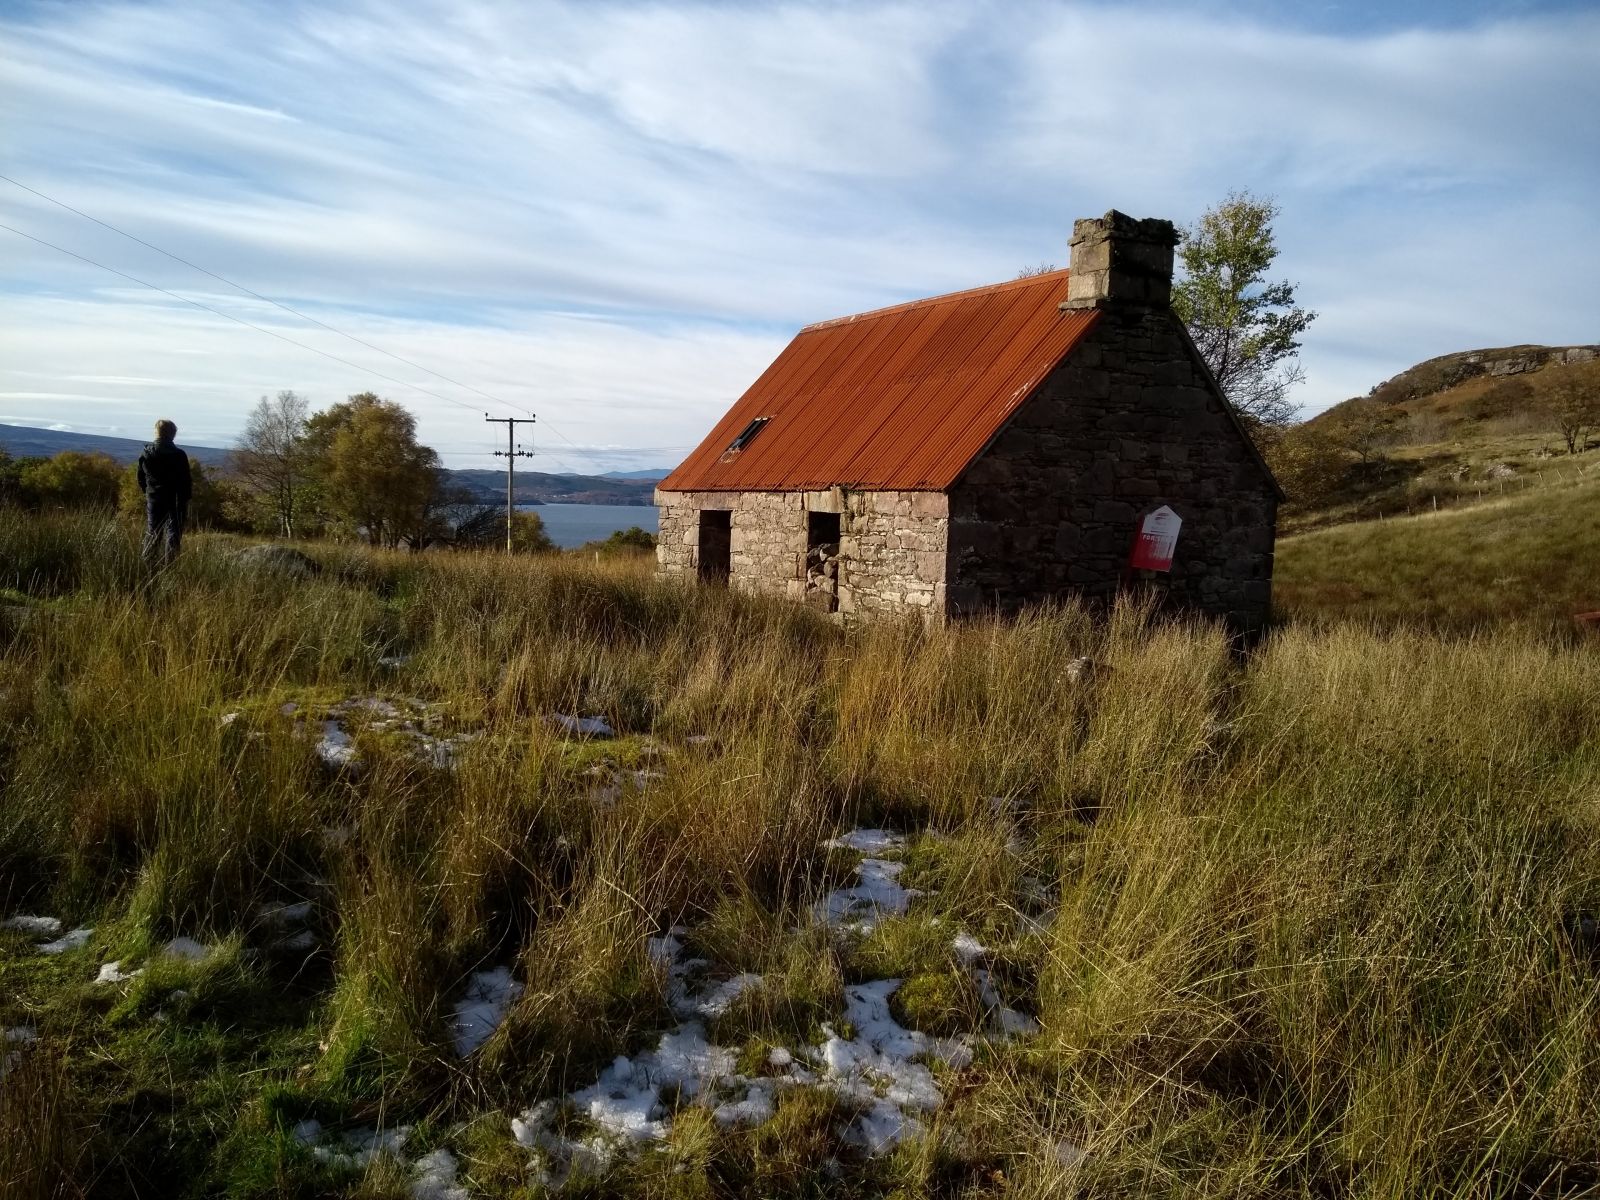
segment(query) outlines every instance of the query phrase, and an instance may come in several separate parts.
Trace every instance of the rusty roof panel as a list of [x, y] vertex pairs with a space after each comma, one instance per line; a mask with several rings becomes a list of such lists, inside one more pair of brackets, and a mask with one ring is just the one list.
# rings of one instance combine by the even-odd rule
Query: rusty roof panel
[[[1095, 311], [1061, 312], [1069, 272], [1059, 271], [812, 325], [803, 329], [679, 467], [657, 486], [664, 491], [818, 490], [836, 485], [875, 490], [943, 490], [951, 486], [1020, 404], [1081, 339], [1095, 321]], [[755, 418], [771, 419], [741, 452], [727, 454], [729, 445]]]

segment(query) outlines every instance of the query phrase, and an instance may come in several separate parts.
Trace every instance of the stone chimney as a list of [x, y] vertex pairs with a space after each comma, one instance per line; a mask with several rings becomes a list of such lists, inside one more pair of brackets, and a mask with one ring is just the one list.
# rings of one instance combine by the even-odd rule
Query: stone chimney
[[1071, 245], [1068, 297], [1060, 306], [1065, 310], [1121, 306], [1166, 307], [1170, 302], [1174, 252], [1179, 236], [1172, 222], [1159, 219], [1137, 220], [1113, 209], [1103, 217], [1076, 220]]

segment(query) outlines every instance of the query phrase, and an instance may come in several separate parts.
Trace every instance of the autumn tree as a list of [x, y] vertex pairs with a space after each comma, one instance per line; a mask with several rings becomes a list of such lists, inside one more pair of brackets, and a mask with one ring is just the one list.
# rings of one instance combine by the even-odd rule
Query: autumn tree
[[623, 530], [614, 531], [605, 539], [587, 542], [581, 547], [582, 551], [610, 556], [614, 555], [635, 556], [655, 552], [658, 536], [636, 525]]
[[[253, 498], [236, 479], [207, 469], [200, 461], [190, 458], [191, 495], [185, 516], [186, 527], [232, 531], [244, 531], [252, 527], [246, 518], [253, 505]], [[137, 464], [130, 464], [122, 470], [118, 508], [121, 515], [131, 521], [144, 522], [146, 513], [145, 498], [138, 485]]]
[[535, 513], [519, 510], [512, 515], [512, 550], [518, 553], [545, 554], [554, 553], [558, 548], [547, 532], [542, 517]]
[[1564, 441], [1569, 454], [1575, 454], [1586, 448], [1589, 435], [1600, 430], [1600, 360], [1586, 363], [1561, 366], [1551, 372], [1546, 392], [1546, 406], [1553, 425]]
[[1347, 482], [1350, 469], [1349, 456], [1336, 437], [1319, 422], [1291, 426], [1269, 440], [1263, 451], [1277, 480], [1291, 504], [1298, 506], [1314, 506], [1332, 499]]
[[63, 451], [50, 458], [25, 460], [17, 472], [17, 490], [25, 503], [38, 508], [115, 508], [118, 501], [121, 468], [110, 456], [99, 452]]
[[1288, 393], [1304, 376], [1297, 359], [1300, 337], [1317, 314], [1295, 305], [1295, 284], [1266, 278], [1279, 254], [1272, 225], [1280, 210], [1274, 201], [1237, 191], [1203, 214], [1195, 226], [1182, 230], [1178, 252], [1184, 274], [1173, 288], [1173, 305], [1231, 405], [1251, 427], [1285, 426], [1293, 415]]
[[1403, 435], [1409, 416], [1406, 411], [1371, 397], [1351, 399], [1331, 410], [1317, 423], [1323, 427], [1322, 432], [1338, 446], [1354, 455], [1364, 467], [1384, 450], [1394, 446]]
[[20, 484], [20, 465], [4, 447], [0, 447], [0, 504], [15, 503], [21, 499]]
[[305, 398], [290, 390], [282, 390], [272, 398], [262, 396], [249, 417], [231, 458], [232, 472], [281, 536], [294, 537], [297, 519], [309, 483], [305, 439], [309, 407]]
[[370, 393], [360, 393], [307, 419], [304, 445], [310, 474], [316, 480], [327, 515], [352, 532], [365, 537], [373, 545], [422, 547], [436, 534], [443, 499], [444, 474], [435, 451], [417, 441], [414, 417], [403, 407]]

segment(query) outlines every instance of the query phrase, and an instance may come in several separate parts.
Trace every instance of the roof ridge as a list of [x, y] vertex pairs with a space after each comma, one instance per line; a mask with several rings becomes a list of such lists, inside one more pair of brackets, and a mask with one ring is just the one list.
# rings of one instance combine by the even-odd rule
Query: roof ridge
[[898, 303], [880, 308], [812, 323], [799, 330], [800, 334], [836, 327], [869, 318], [873, 318], [943, 303], [964, 300], [982, 294], [1035, 285], [1044, 279], [1065, 278], [1069, 273], [1068, 267], [952, 292]]

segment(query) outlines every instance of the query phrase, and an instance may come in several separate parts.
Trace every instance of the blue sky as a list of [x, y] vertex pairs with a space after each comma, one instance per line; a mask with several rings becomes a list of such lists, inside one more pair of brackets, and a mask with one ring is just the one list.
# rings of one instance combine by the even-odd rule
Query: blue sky
[[506, 402], [498, 405], [315, 327], [1, 182], [0, 222], [358, 364], [345, 367], [0, 231], [0, 421], [142, 436], [154, 416], [170, 415], [194, 442], [229, 443], [256, 396], [292, 386], [321, 406], [368, 387], [407, 404], [451, 466], [495, 465], [482, 412], [538, 411], [541, 469], [604, 470], [675, 462], [803, 323], [1006, 277], [1041, 261], [1065, 265], [1071, 220], [1112, 208], [1186, 223], [1235, 187], [1278, 198], [1281, 272], [1320, 315], [1304, 342], [1307, 412], [1360, 392], [1423, 357], [1491, 344], [1599, 341], [1600, 6], [1517, 2], [1347, 4], [799, 3], [485, 3], [481, 2], [111, 3], [0, 3], [0, 171], [292, 307]]

